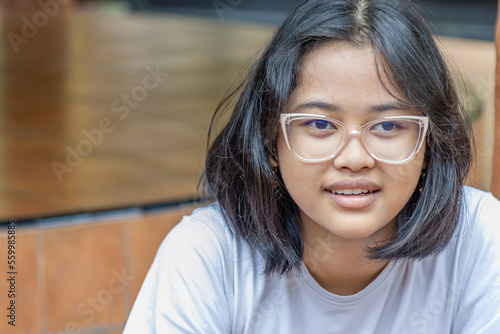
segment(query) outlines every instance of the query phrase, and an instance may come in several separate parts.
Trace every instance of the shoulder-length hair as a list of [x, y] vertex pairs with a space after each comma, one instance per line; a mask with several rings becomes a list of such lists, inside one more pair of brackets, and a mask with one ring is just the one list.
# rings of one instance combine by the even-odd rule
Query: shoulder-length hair
[[236, 234], [261, 253], [266, 262], [265, 274], [285, 274], [299, 268], [302, 262], [303, 244], [298, 207], [291, 198], [279, 175], [273, 174], [270, 158], [277, 160], [275, 147], [278, 119], [298, 81], [301, 70], [301, 62], [308, 53], [319, 45], [332, 41], [340, 41], [357, 46], [370, 44], [376, 51], [379, 76], [388, 78], [391, 88], [423, 115], [429, 116], [430, 128], [426, 140], [426, 153], [425, 162], [427, 169], [422, 192], [416, 190], [398, 217], [398, 229], [390, 241], [367, 250], [372, 259], [422, 258], [440, 252], [451, 239], [461, 214], [462, 202], [461, 185], [465, 182], [472, 159], [472, 143], [471, 126], [458, 99], [449, 71], [434, 39], [433, 33], [415, 6], [409, 0], [312, 0], [302, 2], [286, 18], [238, 88], [224, 98], [214, 114], [209, 133], [209, 141], [218, 115], [236, 100], [230, 119], [208, 148], [202, 180], [205, 193], [218, 202], [228, 222]]

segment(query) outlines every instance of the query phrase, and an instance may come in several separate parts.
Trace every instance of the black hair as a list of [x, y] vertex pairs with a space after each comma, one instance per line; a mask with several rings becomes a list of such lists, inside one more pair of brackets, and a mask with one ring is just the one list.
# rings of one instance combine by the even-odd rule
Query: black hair
[[462, 201], [461, 187], [466, 180], [472, 160], [472, 142], [471, 127], [460, 103], [448, 69], [435, 41], [434, 35], [414, 4], [406, 0], [311, 0], [302, 2], [285, 19], [240, 86], [225, 97], [214, 114], [209, 135], [209, 141], [219, 114], [235, 102], [230, 119], [210, 145], [207, 152], [204, 174], [202, 178], [206, 195], [217, 201], [228, 222], [237, 235], [245, 240], [265, 258], [265, 274], [285, 274], [299, 268], [302, 262], [303, 246], [299, 209], [288, 193], [278, 173], [274, 172], [269, 159], [276, 159], [276, 132], [279, 117], [299, 79], [302, 60], [310, 51], [326, 42], [341, 41], [356, 46], [370, 44], [379, 58], [377, 64], [380, 77], [388, 78], [392, 87], [405, 102], [410, 104], [421, 114], [429, 117], [430, 128], [426, 140], [426, 175], [398, 217], [398, 228], [392, 239], [368, 250], [370, 257], [376, 259], [422, 258], [441, 251], [450, 240], [461, 215]]

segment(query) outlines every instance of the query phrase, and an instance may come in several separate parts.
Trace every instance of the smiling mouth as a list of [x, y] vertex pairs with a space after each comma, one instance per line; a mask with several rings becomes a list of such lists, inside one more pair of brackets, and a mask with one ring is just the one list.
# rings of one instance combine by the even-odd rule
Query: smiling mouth
[[331, 190], [327, 190], [331, 193], [336, 195], [353, 196], [365, 196], [376, 192], [379, 190], [371, 190], [365, 189], [358, 188], [354, 189], [345, 189]]

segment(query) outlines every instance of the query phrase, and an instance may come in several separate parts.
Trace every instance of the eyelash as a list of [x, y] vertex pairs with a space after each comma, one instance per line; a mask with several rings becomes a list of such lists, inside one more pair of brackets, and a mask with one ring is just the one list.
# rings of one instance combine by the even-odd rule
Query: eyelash
[[[375, 129], [375, 127], [382, 126], [383, 129], [380, 130], [387, 131], [391, 131], [395, 129], [393, 128], [402, 129], [402, 126], [396, 122], [387, 121], [383, 121], [385, 122], [378, 123], [371, 128], [371, 129]], [[384, 124], [389, 124], [394, 127], [389, 130], [384, 129]]]
[[[326, 120], [310, 120], [312, 121], [307, 121], [305, 124], [305, 126], [312, 126], [316, 129], [322, 130], [325, 129], [335, 129], [336, 127], [334, 124]], [[319, 122], [324, 122], [326, 125], [326, 127], [321, 128], [317, 126], [318, 121]], [[313, 124], [316, 124], [316, 126], [311, 125]]]

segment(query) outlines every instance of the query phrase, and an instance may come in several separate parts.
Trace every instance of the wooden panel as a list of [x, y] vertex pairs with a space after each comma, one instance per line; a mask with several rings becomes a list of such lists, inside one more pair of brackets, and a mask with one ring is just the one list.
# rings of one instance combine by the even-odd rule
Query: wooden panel
[[[86, 11], [61, 11], [44, 26], [37, 28], [38, 33], [14, 50], [9, 38], [4, 38], [4, 51], [2, 63], [0, 141], [0, 184], [6, 184], [0, 191], [0, 219], [51, 215], [178, 200], [194, 196], [203, 161], [206, 131], [212, 113], [226, 89], [236, 76], [244, 57], [252, 55], [273, 28], [238, 24], [228, 24], [220, 21], [172, 15], [150, 15], [138, 14], [122, 17], [90, 14]], [[3, 35], [15, 32], [20, 37], [23, 32], [22, 14], [29, 18], [33, 15], [11, 10], [3, 15]]]

